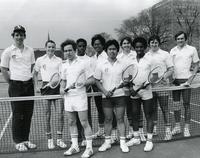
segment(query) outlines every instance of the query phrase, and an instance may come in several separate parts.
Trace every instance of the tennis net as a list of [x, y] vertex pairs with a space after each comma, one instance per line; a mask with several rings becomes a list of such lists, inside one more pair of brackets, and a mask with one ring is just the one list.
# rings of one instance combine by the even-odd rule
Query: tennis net
[[[41, 151], [48, 150], [47, 145], [47, 139], [45, 131], [45, 108], [47, 105], [47, 99], [56, 99], [56, 107], [52, 106], [51, 107], [52, 114], [51, 119], [52, 135], [56, 140], [57, 123], [58, 125], [57, 119], [60, 114], [58, 113], [60, 105], [63, 104], [63, 100], [62, 96], [58, 95], [53, 96], [44, 96], [22, 97], [11, 97], [13, 98], [8, 97], [0, 98], [0, 113], [1, 111], [0, 120], [0, 153], [14, 153], [18, 151], [14, 148], [14, 143], [12, 139], [11, 124], [12, 126], [12, 118], [11, 101], [17, 101], [34, 100], [34, 111], [32, 119], [30, 137], [30, 141], [38, 145], [36, 151]], [[172, 95], [172, 91], [175, 90], [191, 89], [191, 97], [190, 101], [191, 115], [191, 122], [190, 127], [191, 137], [188, 138], [200, 136], [200, 96], [199, 98], [200, 90], [200, 84], [194, 84], [192, 88], [180, 87], [176, 87], [174, 86], [166, 88], [164, 87], [153, 88], [154, 93], [160, 94], [166, 96], [167, 100], [165, 100], [168, 104], [170, 116], [169, 121], [173, 128], [174, 124], [175, 124], [174, 119], [174, 114], [172, 109], [173, 103]], [[158, 112], [157, 133], [153, 138], [153, 142], [165, 142], [164, 138], [165, 134], [165, 129], [162, 112], [160, 108], [158, 108]], [[88, 93], [88, 96], [92, 97], [91, 101], [92, 125], [93, 133], [97, 132], [98, 128], [98, 115], [94, 101], [94, 96], [98, 96], [102, 93]], [[63, 140], [67, 143], [69, 148], [70, 142], [70, 138], [66, 112], [64, 112]], [[104, 138], [94, 139], [94, 146], [98, 146], [102, 144]], [[182, 117], [181, 122], [181, 127], [183, 127], [184, 119], [184, 110], [183, 105], [181, 99], [181, 112], [182, 110], [181, 117]], [[172, 141], [180, 139], [186, 139], [182, 134], [177, 135], [173, 136]], [[125, 114], [126, 132], [127, 134], [129, 130], [129, 125], [128, 120]], [[143, 115], [143, 121], [144, 133], [146, 130], [146, 122]], [[59, 148], [55, 148], [55, 150], [59, 150]]]

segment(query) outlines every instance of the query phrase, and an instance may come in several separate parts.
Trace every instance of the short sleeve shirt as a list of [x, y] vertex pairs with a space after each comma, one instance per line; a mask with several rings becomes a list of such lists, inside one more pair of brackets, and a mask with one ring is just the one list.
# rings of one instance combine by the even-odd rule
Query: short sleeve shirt
[[[102, 85], [107, 91], [111, 90], [116, 87], [119, 86], [122, 81], [122, 73], [125, 69], [127, 66], [127, 64], [122, 61], [118, 60], [113, 64], [112, 64], [107, 60], [103, 61], [105, 62], [101, 62], [97, 64], [97, 68], [95, 69], [94, 78], [95, 78], [102, 81]], [[115, 91], [112, 97], [124, 96], [125, 94], [122, 88], [120, 88]], [[105, 98], [105, 95], [102, 96]]]
[[130, 62], [131, 63], [136, 61], [136, 54], [137, 56], [136, 52], [131, 50], [129, 54], [126, 54], [122, 52], [119, 54], [118, 53], [117, 59], [120, 60], [124, 60], [124, 62]]
[[199, 60], [198, 54], [196, 48], [192, 46], [186, 44], [183, 48], [179, 49], [181, 48], [177, 47], [177, 46], [171, 49], [170, 54], [172, 58], [174, 65], [175, 75], [177, 79], [187, 79], [193, 74], [190, 71], [191, 64], [194, 63], [198, 62]]
[[34, 51], [31, 47], [24, 45], [24, 47], [23, 51], [22, 51], [14, 45], [11, 45], [11, 46], [4, 50], [1, 57], [1, 67], [4, 67], [9, 69], [10, 73], [10, 78], [11, 80], [26, 81], [31, 79], [32, 78], [31, 65], [35, 63]]

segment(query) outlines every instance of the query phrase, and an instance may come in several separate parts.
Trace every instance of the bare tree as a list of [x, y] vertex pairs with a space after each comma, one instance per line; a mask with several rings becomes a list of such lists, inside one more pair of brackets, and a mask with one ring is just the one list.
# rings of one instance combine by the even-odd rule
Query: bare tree
[[191, 44], [192, 42], [194, 32], [197, 33], [199, 33], [198, 25], [198, 21], [200, 13], [198, 9], [198, 6], [194, 4], [193, 5], [189, 3], [186, 5], [182, 5], [181, 2], [177, 2], [175, 3], [176, 9], [175, 7], [174, 12], [176, 17], [176, 21], [178, 25], [181, 29], [185, 31], [188, 37], [188, 43]]

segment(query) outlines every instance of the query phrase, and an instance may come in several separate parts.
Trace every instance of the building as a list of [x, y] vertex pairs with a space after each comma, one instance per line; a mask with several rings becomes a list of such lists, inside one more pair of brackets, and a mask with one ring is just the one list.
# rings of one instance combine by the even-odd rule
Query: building
[[177, 32], [181, 30], [186, 32], [188, 36], [188, 43], [194, 46], [200, 51], [200, 0], [163, 0], [151, 7], [152, 14], [152, 18], [154, 22], [154, 23], [161, 24], [161, 31], [167, 31], [163, 34], [167, 36], [167, 42], [163, 44], [164, 49], [169, 50], [175, 45], [174, 36]]

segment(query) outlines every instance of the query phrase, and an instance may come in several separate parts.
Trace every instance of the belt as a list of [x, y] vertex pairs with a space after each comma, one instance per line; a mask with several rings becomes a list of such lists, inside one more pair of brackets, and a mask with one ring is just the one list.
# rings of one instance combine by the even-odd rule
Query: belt
[[15, 80], [11, 80], [9, 81], [13, 83], [24, 84], [28, 84], [33, 83], [33, 79], [31, 78], [30, 80], [24, 81]]

